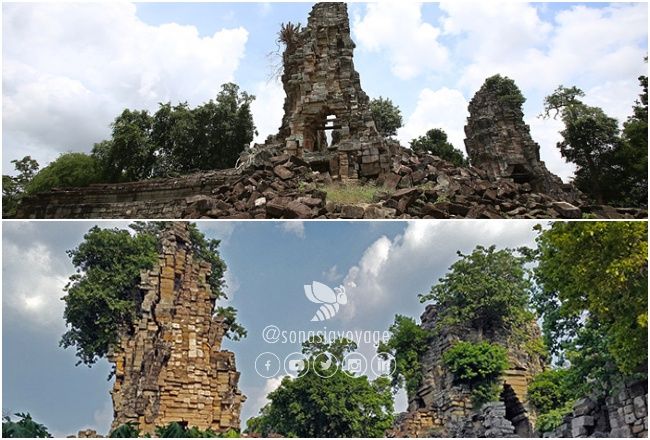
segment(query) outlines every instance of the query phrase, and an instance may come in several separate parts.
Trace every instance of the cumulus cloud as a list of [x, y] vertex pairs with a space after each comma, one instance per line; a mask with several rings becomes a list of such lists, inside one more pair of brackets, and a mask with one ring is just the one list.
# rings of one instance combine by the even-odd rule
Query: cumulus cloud
[[277, 133], [282, 121], [285, 94], [279, 79], [276, 78], [272, 80], [257, 83], [254, 88], [256, 98], [251, 105], [251, 110], [258, 134], [253, 141], [262, 144], [269, 135], [273, 135]]
[[403, 233], [391, 240], [384, 236], [378, 239], [368, 247], [357, 264], [348, 269], [344, 282], [349, 302], [342, 310], [340, 314], [345, 321], [357, 321], [362, 315], [369, 314], [391, 302], [398, 310], [404, 297], [411, 298], [428, 290], [432, 283], [442, 276], [456, 257], [455, 251], [470, 252], [478, 243], [487, 246], [494, 244], [500, 247], [534, 246], [532, 227], [539, 221], [500, 221], [480, 222], [455, 220], [446, 222], [421, 220], [408, 223]]
[[445, 66], [448, 62], [449, 55], [447, 50], [438, 40], [441, 33], [439, 29], [423, 21], [421, 11], [421, 4], [408, 2], [378, 2], [367, 5], [366, 15], [355, 17], [353, 27], [354, 36], [361, 49], [376, 53], [385, 52], [391, 67], [391, 72], [400, 79], [411, 79], [430, 71], [444, 70]]
[[303, 221], [284, 221], [277, 225], [282, 230], [286, 233], [295, 235], [300, 238], [305, 238], [305, 227]]
[[464, 127], [468, 113], [468, 102], [459, 90], [444, 87], [434, 91], [427, 87], [420, 92], [414, 111], [407, 117], [405, 125], [398, 132], [398, 138], [404, 145], [408, 145], [411, 140], [417, 137], [422, 136], [429, 130], [435, 128], [441, 128], [447, 133], [449, 141], [458, 149], [465, 152], [464, 141]]
[[35, 329], [39, 329], [49, 333], [53, 331], [62, 332], [65, 326], [62, 318], [63, 314], [64, 304], [61, 298], [64, 294], [63, 289], [68, 281], [68, 276], [55, 261], [58, 257], [53, 255], [50, 249], [45, 245], [39, 242], [35, 242], [28, 246], [14, 242], [5, 235], [3, 242], [3, 252], [2, 265], [4, 274], [24, 274], [25, 267], [29, 267], [29, 276], [11, 277], [3, 277], [3, 310], [21, 317], [25, 321], [31, 323]]
[[3, 5], [3, 137], [5, 166], [15, 157], [31, 154], [43, 162], [51, 160], [62, 151], [89, 151], [93, 144], [108, 136], [110, 122], [124, 107], [154, 110], [158, 102], [187, 100], [193, 106], [216, 96], [222, 83], [231, 81], [243, 55], [249, 32], [242, 27], [221, 30], [210, 36], [200, 36], [196, 27], [171, 23], [154, 26], [142, 22], [136, 15], [136, 6], [130, 2], [75, 4], [19, 4]]

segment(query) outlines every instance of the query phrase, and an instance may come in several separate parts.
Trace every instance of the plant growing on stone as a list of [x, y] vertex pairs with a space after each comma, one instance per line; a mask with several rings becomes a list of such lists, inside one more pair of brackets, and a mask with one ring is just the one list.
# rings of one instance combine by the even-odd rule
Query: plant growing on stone
[[84, 187], [94, 183], [105, 181], [104, 177], [101, 173], [97, 160], [92, 156], [82, 153], [63, 153], [55, 160], [38, 172], [27, 186], [26, 192], [32, 194], [40, 192], [48, 191], [56, 187], [62, 188], [67, 187]]
[[525, 266], [530, 260], [529, 254], [508, 249], [496, 250], [495, 246], [488, 247], [478, 246], [467, 256], [458, 252], [460, 259], [452, 264], [447, 274], [432, 287], [430, 293], [419, 296], [421, 302], [432, 301], [440, 306], [440, 314], [436, 330], [451, 326], [467, 325], [477, 330], [480, 336], [484, 331], [491, 331], [501, 328], [513, 329], [533, 320], [533, 313], [528, 309], [529, 297], [532, 287], [530, 270]]
[[521, 111], [522, 106], [526, 100], [520, 90], [512, 79], [497, 74], [486, 79], [482, 87], [483, 89], [487, 89], [496, 95], [500, 103], [508, 107], [518, 111]]
[[477, 408], [490, 401], [497, 400], [501, 389], [498, 385], [498, 380], [508, 365], [507, 350], [502, 346], [484, 341], [476, 343], [463, 341], [459, 341], [443, 353], [443, 361], [453, 375], [455, 382], [468, 385], [472, 391], [473, 405]]
[[392, 385], [394, 388], [405, 387], [408, 397], [412, 397], [420, 386], [422, 379], [422, 366], [420, 360], [428, 348], [428, 343], [431, 335], [429, 331], [424, 329], [417, 324], [413, 318], [401, 315], [395, 315], [394, 323], [390, 326], [389, 331], [391, 336], [386, 342], [382, 342], [378, 345], [377, 352], [390, 354], [394, 357], [395, 366], [392, 370]]
[[[104, 357], [118, 341], [121, 332], [130, 332], [143, 298], [138, 286], [141, 271], [150, 270], [158, 260], [160, 234], [166, 226], [166, 222], [136, 223], [131, 225], [134, 235], [124, 229], [103, 229], [95, 226], [85, 234], [83, 242], [76, 248], [67, 252], [77, 270], [65, 288], [66, 294], [62, 299], [65, 303], [64, 318], [69, 327], [62, 337], [59, 345], [65, 348], [75, 346], [80, 363], [91, 365], [98, 359]], [[190, 228], [191, 244], [195, 256], [211, 264], [212, 272], [208, 282], [216, 299], [225, 298], [223, 277], [226, 267], [218, 252], [219, 240], [209, 240], [192, 224]], [[227, 335], [234, 339], [245, 336], [245, 329], [236, 323], [236, 312], [232, 307], [217, 308], [216, 312], [224, 317]]]
[[550, 432], [557, 428], [562, 424], [564, 419], [566, 415], [570, 414], [573, 410], [572, 406], [573, 402], [567, 402], [564, 406], [551, 410], [545, 413], [539, 415], [536, 425], [536, 429], [541, 433]]
[[568, 403], [572, 403], [576, 396], [575, 390], [572, 386], [570, 379], [570, 373], [568, 369], [559, 368], [545, 371], [536, 375], [528, 386], [528, 398], [530, 403], [538, 410], [540, 414], [544, 414], [556, 409], [561, 408]]

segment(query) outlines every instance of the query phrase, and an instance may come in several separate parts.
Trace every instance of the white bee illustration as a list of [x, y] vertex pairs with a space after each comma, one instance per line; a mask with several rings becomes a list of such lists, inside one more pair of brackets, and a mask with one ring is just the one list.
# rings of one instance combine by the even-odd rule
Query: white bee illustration
[[321, 305], [316, 313], [312, 318], [311, 321], [322, 321], [330, 319], [334, 317], [338, 311], [340, 306], [347, 304], [347, 297], [345, 289], [342, 285], [333, 289], [322, 283], [313, 280], [312, 285], [304, 285], [305, 294], [310, 301]]

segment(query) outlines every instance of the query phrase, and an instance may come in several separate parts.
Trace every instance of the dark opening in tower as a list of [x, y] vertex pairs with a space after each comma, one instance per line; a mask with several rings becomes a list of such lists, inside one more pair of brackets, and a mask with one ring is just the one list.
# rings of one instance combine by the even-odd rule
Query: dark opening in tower
[[528, 418], [528, 414], [522, 403], [519, 400], [512, 387], [506, 383], [501, 394], [501, 398], [505, 405], [506, 409], [506, 418], [512, 423], [515, 428], [515, 434], [520, 437], [531, 437], [533, 433], [532, 427]]
[[512, 170], [510, 176], [515, 182], [521, 184], [531, 182], [533, 178], [533, 176], [526, 166], [522, 164], [516, 164], [512, 166]]

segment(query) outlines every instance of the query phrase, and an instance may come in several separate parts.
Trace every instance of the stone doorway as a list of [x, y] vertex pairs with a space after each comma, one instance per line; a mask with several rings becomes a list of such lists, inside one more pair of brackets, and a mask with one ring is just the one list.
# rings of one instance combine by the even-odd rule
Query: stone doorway
[[508, 384], [504, 383], [503, 391], [500, 396], [506, 407], [506, 419], [511, 422], [515, 429], [515, 434], [519, 437], [531, 437], [533, 433], [532, 427], [528, 418], [528, 414], [524, 406], [520, 401], [512, 387]]

